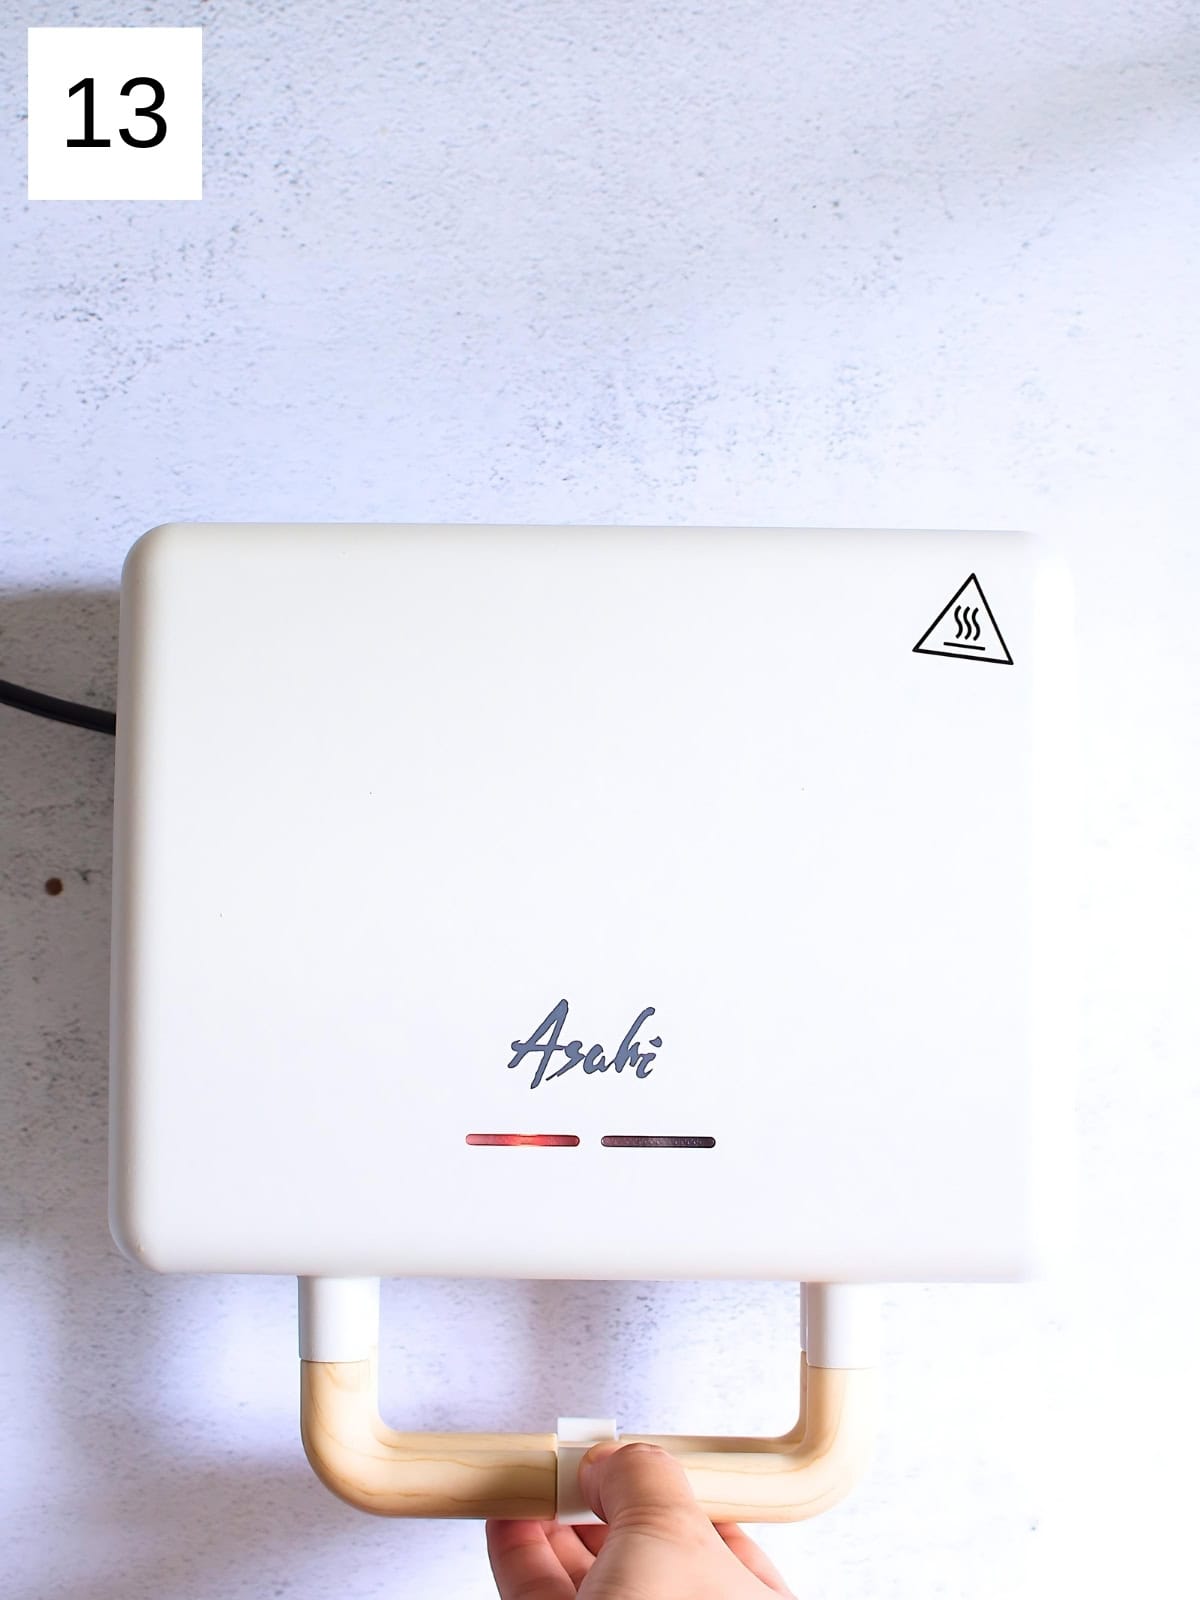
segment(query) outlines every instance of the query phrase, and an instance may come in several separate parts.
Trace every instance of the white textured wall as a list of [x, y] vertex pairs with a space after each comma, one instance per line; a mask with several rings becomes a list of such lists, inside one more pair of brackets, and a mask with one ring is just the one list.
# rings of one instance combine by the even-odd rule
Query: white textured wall
[[[838, 1599], [1182, 1592], [1191, 1563], [1195, 1468], [1171, 1444], [1197, 1422], [1196, 1291], [1179, 1270], [1197, 1213], [1194, 792], [1200, 638], [1195, 544], [1198, 16], [1195, 4], [1109, 0], [822, 0], [576, 0], [24, 4], [1, 21], [0, 675], [112, 703], [118, 564], [132, 538], [161, 519], [379, 519], [1031, 525], [1055, 535], [1074, 562], [1081, 610], [1087, 784], [1084, 1063], [1080, 1089], [1081, 1229], [1075, 1265], [1036, 1290], [906, 1289], [890, 1297], [885, 1429], [874, 1475], [849, 1505], [814, 1524], [765, 1536], [802, 1596]], [[296, 1441], [292, 1290], [286, 1281], [160, 1281], [117, 1258], [104, 1221], [105, 1049], [111, 750], [105, 739], [0, 712], [0, 1320], [0, 1572], [18, 1600], [185, 1600], [490, 1594], [477, 1526], [373, 1523], [331, 1500], [309, 1476]], [[769, 1426], [787, 1412], [794, 1341], [789, 1291], [775, 1286], [392, 1285], [386, 1304], [389, 1408], [411, 1425], [543, 1426], [569, 1410], [612, 1412], [632, 1426]], [[154, 22], [206, 25], [206, 199], [200, 204], [27, 204], [24, 199], [24, 25]]]

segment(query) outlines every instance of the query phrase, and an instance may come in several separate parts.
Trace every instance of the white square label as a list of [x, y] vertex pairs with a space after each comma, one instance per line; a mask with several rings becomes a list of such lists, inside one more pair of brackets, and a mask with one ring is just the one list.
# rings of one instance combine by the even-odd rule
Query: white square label
[[170, 200], [202, 198], [202, 29], [161, 27], [97, 28], [29, 28], [28, 33], [28, 195], [31, 200]]

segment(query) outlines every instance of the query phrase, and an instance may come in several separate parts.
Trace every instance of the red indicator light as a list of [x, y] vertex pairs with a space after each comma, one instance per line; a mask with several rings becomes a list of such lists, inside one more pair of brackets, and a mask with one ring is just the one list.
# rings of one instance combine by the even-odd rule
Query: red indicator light
[[579, 1137], [572, 1134], [521, 1134], [513, 1133], [493, 1134], [473, 1133], [466, 1136], [466, 1143], [471, 1146], [506, 1146], [573, 1147], [580, 1145]]

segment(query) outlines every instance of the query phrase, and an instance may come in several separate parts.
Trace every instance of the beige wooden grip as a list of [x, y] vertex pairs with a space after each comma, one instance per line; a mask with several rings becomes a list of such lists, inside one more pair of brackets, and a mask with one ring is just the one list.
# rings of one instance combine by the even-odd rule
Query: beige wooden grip
[[[338, 1496], [364, 1510], [382, 1515], [436, 1518], [553, 1518], [556, 1513], [557, 1443], [556, 1434], [398, 1433], [379, 1418], [376, 1362], [373, 1357], [359, 1361], [301, 1361], [301, 1429], [306, 1454], [317, 1476]], [[874, 1434], [876, 1373], [872, 1368], [818, 1368], [801, 1359], [801, 1417], [795, 1428], [779, 1438], [622, 1435], [622, 1442], [640, 1440], [661, 1446], [679, 1459], [704, 1510], [714, 1521], [799, 1521], [827, 1509], [850, 1490], [866, 1466]]]

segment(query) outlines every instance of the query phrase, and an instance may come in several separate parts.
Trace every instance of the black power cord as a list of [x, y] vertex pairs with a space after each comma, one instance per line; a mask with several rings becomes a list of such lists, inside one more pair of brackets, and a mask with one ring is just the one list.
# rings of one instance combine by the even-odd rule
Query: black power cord
[[0, 679], [0, 703], [52, 720], [115, 736], [116, 728], [116, 713], [78, 703], [50, 696]]

